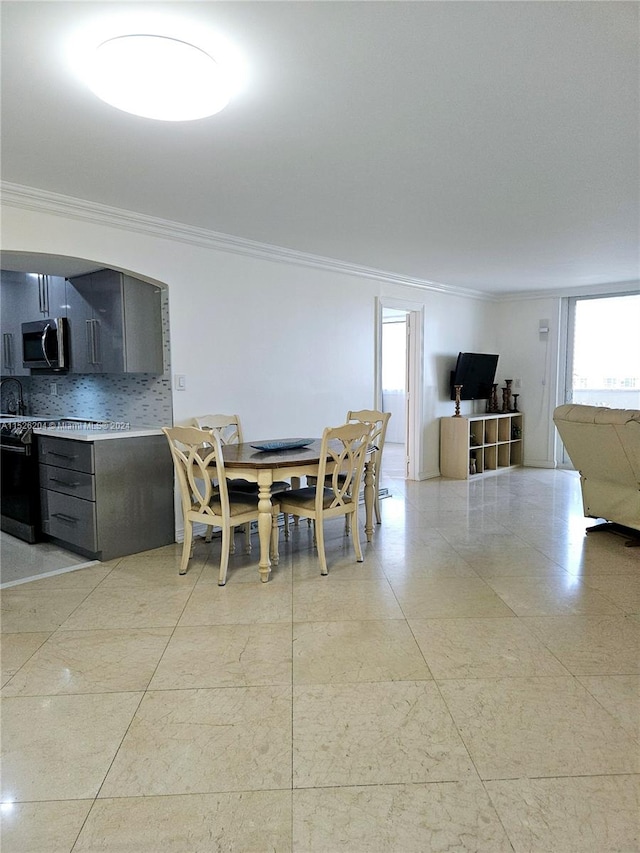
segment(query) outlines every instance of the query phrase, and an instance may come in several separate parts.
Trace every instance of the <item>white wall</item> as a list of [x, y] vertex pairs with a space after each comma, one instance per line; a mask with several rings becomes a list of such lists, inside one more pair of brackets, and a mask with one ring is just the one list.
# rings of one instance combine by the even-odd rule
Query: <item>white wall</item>
[[[494, 303], [431, 292], [425, 313], [425, 362], [423, 417], [423, 440], [428, 449], [437, 450], [437, 454], [426, 453], [426, 472], [433, 477], [439, 470], [439, 440], [440, 418], [452, 416], [455, 410], [455, 403], [450, 400], [450, 372], [454, 369], [458, 353], [462, 351], [479, 352], [495, 352], [495, 321], [493, 313]], [[484, 402], [465, 401], [461, 405], [461, 414], [470, 414], [484, 409]]]
[[241, 414], [247, 439], [295, 435], [318, 435], [325, 425], [340, 423], [348, 409], [371, 408], [375, 401], [375, 298], [388, 297], [424, 306], [423, 396], [420, 476], [438, 476], [439, 418], [453, 413], [453, 404], [448, 398], [449, 372], [459, 351], [493, 351], [498, 342], [495, 303], [363, 277], [338, 271], [252, 257], [178, 239], [166, 228], [127, 228], [124, 222], [90, 213], [27, 209], [6, 204], [3, 215], [2, 243], [5, 250], [49, 253], [84, 258], [169, 286], [172, 372], [187, 376], [186, 392], [174, 392], [173, 409], [176, 423], [209, 411]]
[[[498, 330], [498, 342], [500, 357], [497, 379], [502, 387], [506, 378], [520, 381], [522, 387], [513, 387], [513, 391], [519, 393], [518, 407], [524, 414], [524, 465], [535, 467], [555, 467], [554, 431], [551, 425], [558, 392], [561, 299], [557, 297], [541, 298], [501, 302], [496, 307], [496, 314], [499, 319]], [[546, 335], [539, 332], [539, 320], [549, 320], [549, 331]]]
[[[173, 394], [176, 421], [210, 411], [240, 413], [246, 438], [266, 438], [287, 435], [318, 435], [326, 424], [339, 424], [349, 408], [370, 408], [374, 393], [374, 301], [366, 283], [343, 276], [330, 276], [320, 271], [211, 251], [203, 257], [188, 251], [182, 253], [177, 268], [163, 275], [170, 288], [173, 372], [187, 374], [187, 392]], [[146, 265], [143, 257], [136, 263]]]

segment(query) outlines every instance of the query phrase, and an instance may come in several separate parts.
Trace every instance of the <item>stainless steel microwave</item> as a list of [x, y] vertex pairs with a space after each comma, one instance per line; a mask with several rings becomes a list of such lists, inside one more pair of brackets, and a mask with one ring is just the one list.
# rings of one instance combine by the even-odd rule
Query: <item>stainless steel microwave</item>
[[66, 318], [50, 318], [22, 324], [22, 336], [23, 366], [26, 368], [64, 371], [69, 369], [68, 326]]

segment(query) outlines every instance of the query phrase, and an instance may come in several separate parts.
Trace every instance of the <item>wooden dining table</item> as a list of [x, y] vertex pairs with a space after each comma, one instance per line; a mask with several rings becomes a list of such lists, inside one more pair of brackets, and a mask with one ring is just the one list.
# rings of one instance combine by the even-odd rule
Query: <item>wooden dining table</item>
[[[293, 488], [299, 488], [301, 477], [317, 475], [320, 460], [321, 438], [304, 447], [266, 451], [258, 450], [252, 445], [269, 443], [260, 441], [224, 445], [222, 449], [227, 479], [241, 478], [258, 484], [258, 530], [260, 546], [259, 572], [261, 581], [267, 582], [271, 571], [270, 542], [272, 519], [271, 487], [275, 480], [291, 480]], [[373, 530], [374, 479], [373, 470], [373, 446], [365, 462], [364, 485], [365, 519], [365, 531], [368, 543], [372, 540]], [[340, 443], [335, 441], [336, 450], [340, 449]]]

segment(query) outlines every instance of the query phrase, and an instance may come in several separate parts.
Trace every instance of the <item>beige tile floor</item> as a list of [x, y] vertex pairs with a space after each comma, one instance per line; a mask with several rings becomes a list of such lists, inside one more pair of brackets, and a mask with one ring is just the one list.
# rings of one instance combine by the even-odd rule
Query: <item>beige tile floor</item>
[[533, 853], [639, 853], [640, 842], [640, 549], [625, 548], [623, 539], [611, 534], [585, 534], [577, 477], [574, 472], [522, 469], [470, 483], [442, 480], [413, 483], [387, 478], [393, 496], [382, 502], [383, 521], [359, 566], [338, 520], [327, 527], [330, 576], [322, 578], [306, 523], [294, 530], [268, 585], [260, 584], [255, 563], [238, 547], [225, 589], [216, 586], [219, 542], [199, 542], [188, 575], [178, 578], [179, 545], [34, 581], [2, 590], [2, 853], [209, 853], [213, 851], [326, 853], [467, 851]]

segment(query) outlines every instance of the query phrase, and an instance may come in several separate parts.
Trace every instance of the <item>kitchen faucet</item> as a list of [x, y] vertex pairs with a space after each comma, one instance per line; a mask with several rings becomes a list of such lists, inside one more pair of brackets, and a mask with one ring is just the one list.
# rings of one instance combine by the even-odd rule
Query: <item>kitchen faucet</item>
[[19, 416], [25, 415], [26, 409], [23, 393], [23, 387], [20, 381], [14, 377], [6, 377], [0, 380], [0, 388], [7, 382], [16, 382], [19, 388], [19, 394], [17, 404], [17, 412], [13, 412], [9, 410], [9, 404], [7, 404], [8, 414], [16, 414]]

